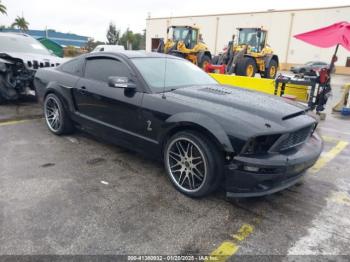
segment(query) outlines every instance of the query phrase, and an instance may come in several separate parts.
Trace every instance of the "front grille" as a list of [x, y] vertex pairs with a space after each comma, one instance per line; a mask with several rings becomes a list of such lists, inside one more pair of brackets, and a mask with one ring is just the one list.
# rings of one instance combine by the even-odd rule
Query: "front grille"
[[280, 151], [286, 150], [290, 148], [294, 147], [303, 143], [308, 139], [311, 134], [313, 130], [313, 126], [308, 126], [306, 127], [291, 133], [283, 140], [279, 146]]

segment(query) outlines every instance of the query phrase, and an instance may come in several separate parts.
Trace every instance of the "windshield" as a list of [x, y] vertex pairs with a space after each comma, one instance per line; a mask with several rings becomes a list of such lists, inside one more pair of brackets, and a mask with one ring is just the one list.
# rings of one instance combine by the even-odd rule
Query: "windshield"
[[188, 38], [190, 33], [190, 29], [188, 28], [177, 27], [173, 28], [174, 27], [170, 28], [170, 34], [172, 38], [173, 41], [183, 41], [187, 39], [185, 38]]
[[[187, 86], [206, 85], [218, 84], [215, 80], [197, 66], [187, 61], [182, 59], [164, 58], [136, 58], [131, 59], [153, 92], [158, 93], [165, 91], [169, 91], [175, 89]], [[166, 67], [166, 73], [164, 72]]]
[[238, 44], [241, 45], [245, 44], [249, 45], [253, 47], [259, 47], [259, 45], [263, 45], [261, 46], [263, 47], [265, 41], [266, 33], [265, 31], [260, 31], [260, 38], [258, 35], [258, 30], [255, 28], [245, 28], [243, 29], [239, 29], [239, 31]]
[[40, 42], [30, 37], [23, 36], [23, 37], [7, 35], [0, 35], [0, 52], [12, 52], [29, 53], [33, 53], [43, 55], [52, 55]]

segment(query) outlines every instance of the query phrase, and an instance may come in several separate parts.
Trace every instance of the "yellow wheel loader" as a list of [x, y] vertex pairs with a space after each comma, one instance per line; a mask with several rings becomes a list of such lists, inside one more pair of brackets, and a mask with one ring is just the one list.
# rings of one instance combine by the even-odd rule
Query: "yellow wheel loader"
[[229, 43], [225, 52], [213, 58], [213, 65], [221, 65], [225, 67], [225, 73], [230, 74], [236, 73], [236, 75], [254, 77], [256, 73], [260, 73], [261, 77], [266, 78], [275, 78], [276, 76], [279, 65], [279, 60], [277, 55], [273, 53], [273, 50], [266, 44], [267, 35], [267, 31], [260, 28], [238, 28], [238, 33], [237, 42], [234, 38]]
[[211, 63], [212, 56], [209, 50], [207, 45], [202, 41], [201, 36], [199, 32], [199, 28], [194, 27], [190, 26], [170, 26], [167, 30], [167, 42], [161, 41], [158, 47], [156, 50], [157, 52], [164, 53], [184, 58], [204, 69], [207, 65]]

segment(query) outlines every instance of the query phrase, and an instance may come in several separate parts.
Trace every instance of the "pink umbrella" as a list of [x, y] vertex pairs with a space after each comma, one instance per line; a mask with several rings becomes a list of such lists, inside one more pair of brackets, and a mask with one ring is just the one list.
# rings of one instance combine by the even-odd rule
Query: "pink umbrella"
[[337, 59], [336, 54], [338, 50], [339, 45], [342, 45], [346, 49], [350, 51], [350, 23], [346, 22], [339, 22], [334, 24], [327, 27], [322, 28], [311, 31], [293, 36], [298, 39], [308, 43], [319, 47], [326, 48], [336, 46], [335, 52], [333, 56], [329, 70], [331, 72]]

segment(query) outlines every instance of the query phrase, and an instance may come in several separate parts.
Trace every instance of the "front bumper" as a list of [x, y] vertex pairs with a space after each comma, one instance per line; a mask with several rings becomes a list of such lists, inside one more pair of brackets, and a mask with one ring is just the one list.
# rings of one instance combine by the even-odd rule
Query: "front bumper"
[[287, 188], [295, 184], [305, 173], [304, 171], [313, 165], [319, 157], [323, 148], [323, 142], [316, 132], [315, 132], [309, 140], [301, 146], [284, 153], [272, 154], [251, 157], [239, 156], [235, 157], [231, 163], [225, 166], [225, 187], [228, 197], [256, 197], [271, 194]]

